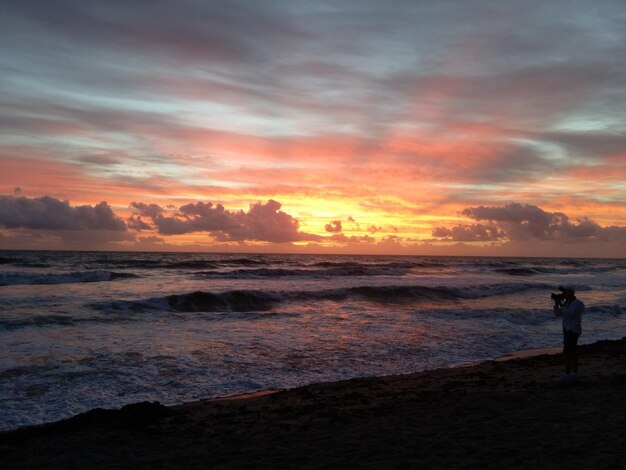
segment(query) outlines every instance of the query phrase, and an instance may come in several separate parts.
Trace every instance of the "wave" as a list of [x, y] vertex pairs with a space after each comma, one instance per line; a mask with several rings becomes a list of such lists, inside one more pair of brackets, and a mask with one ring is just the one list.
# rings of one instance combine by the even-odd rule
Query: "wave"
[[117, 312], [128, 311], [139, 313], [150, 311], [199, 312], [258, 312], [271, 310], [277, 304], [284, 300], [279, 294], [258, 291], [234, 290], [217, 293], [198, 291], [188, 293], [171, 295], [135, 301], [131, 300], [124, 300], [109, 302], [100, 302], [89, 305], [92, 309]]
[[19, 317], [0, 318], [0, 329], [11, 330], [33, 327], [43, 327], [74, 326], [87, 323], [92, 324], [96, 323], [105, 324], [135, 321], [140, 319], [124, 314], [118, 315], [113, 315], [107, 312], [107, 315], [85, 316], [76, 316], [64, 314], [52, 314], [44, 315], [42, 314], [29, 316]]
[[258, 312], [267, 311], [282, 303], [301, 302], [360, 300], [384, 304], [404, 302], [414, 302], [440, 300], [453, 301], [511, 294], [531, 289], [546, 289], [553, 286], [546, 284], [498, 284], [473, 286], [462, 288], [401, 285], [402, 286], [363, 286], [313, 291], [276, 291], [236, 290], [220, 292], [209, 292], [199, 291], [141, 300], [124, 300], [91, 304], [92, 309], [102, 310], [143, 312], [153, 310], [188, 312]]
[[190, 260], [186, 261], [182, 261], [165, 263], [163, 266], [164, 268], [173, 269], [213, 269], [218, 267], [217, 263], [201, 260]]
[[324, 269], [318, 269], [304, 268], [300, 269], [288, 268], [268, 268], [238, 269], [230, 271], [219, 271], [197, 272], [192, 275], [197, 279], [214, 278], [243, 279], [248, 278], [285, 277], [308, 277], [313, 278], [343, 276], [401, 276], [407, 273], [407, 269], [382, 266], [353, 265], [355, 266], [341, 266], [331, 267]]
[[[220, 292], [198, 291], [137, 300], [102, 301], [85, 306], [91, 309], [92, 314], [70, 315], [61, 314], [35, 315], [27, 317], [0, 317], [0, 327], [6, 329], [37, 327], [69, 326], [81, 323], [110, 323], [146, 321], [145, 315], [167, 315], [168, 321], [178, 318], [184, 319], [189, 314], [208, 314], [199, 318], [211, 321], [224, 319], [235, 320], [253, 320], [261, 318], [268, 314], [297, 315], [298, 309], [283, 308], [274, 310], [277, 306], [291, 303], [312, 305], [316, 302], [369, 302], [382, 305], [406, 305], [418, 307], [420, 314], [445, 318], [506, 320], [517, 323], [540, 323], [555, 318], [550, 308], [540, 309], [474, 308], [459, 301], [513, 294], [533, 289], [546, 289], [546, 284], [521, 283], [517, 284], [504, 284], [467, 286], [457, 288], [440, 286], [436, 287], [415, 285], [401, 286], [361, 286], [346, 288], [305, 291], [279, 291], [235, 290]], [[586, 314], [622, 318], [625, 308], [617, 304], [588, 306]]]
[[580, 263], [576, 265], [572, 264], [566, 267], [564, 266], [537, 266], [515, 267], [497, 268], [492, 271], [502, 274], [506, 274], [514, 276], [530, 276], [544, 274], [560, 274], [562, 275], [586, 273], [585, 274], [593, 273], [597, 274], [602, 273], [609, 273], [624, 269], [624, 266], [618, 265], [596, 266], [581, 265]]
[[52, 265], [48, 263], [40, 262], [31, 262], [25, 261], [27, 262], [22, 262], [16, 263], [14, 264], [21, 267], [40, 268], [48, 268], [52, 267]]
[[402, 261], [378, 262], [368, 262], [364, 263], [352, 261], [344, 261], [340, 262], [334, 261], [323, 261], [310, 264], [309, 266], [317, 267], [330, 268], [339, 267], [337, 268], [348, 267], [365, 267], [388, 268], [403, 268], [407, 269], [418, 268], [426, 268], [447, 267], [450, 265], [445, 263], [432, 261]]
[[360, 286], [337, 291], [340, 293], [344, 291], [347, 298], [355, 297], [381, 303], [400, 302], [420, 300], [454, 300], [463, 298], [463, 292], [457, 288], [445, 287], [405, 286]]
[[23, 260], [19, 258], [14, 258], [0, 257], [0, 265], [4, 264], [17, 266], [24, 267], [47, 268], [52, 266], [48, 263], [39, 261], [35, 261]]
[[[11, 330], [36, 327], [56, 327], [73, 326], [86, 323], [96, 323], [105, 324], [144, 321], [145, 317], [140, 313], [168, 314], [168, 321], [178, 318], [185, 319], [189, 313], [198, 314], [206, 313], [212, 316], [201, 317], [209, 322], [226, 318], [233, 320], [256, 320], [268, 314], [273, 306], [285, 300], [274, 294], [249, 291], [233, 291], [219, 294], [199, 291], [186, 294], [168, 296], [140, 301], [122, 301], [95, 304], [91, 307], [103, 313], [99, 315], [77, 316], [56, 314], [38, 315], [25, 318], [0, 318], [0, 329]], [[427, 317], [445, 320], [481, 320], [506, 321], [510, 323], [522, 325], [539, 325], [555, 321], [554, 313], [549, 309], [489, 308], [451, 308], [449, 304], [440, 308], [431, 306], [419, 310], [419, 317]], [[326, 292], [325, 300], [338, 300], [350, 296], [388, 303], [386, 298], [368, 288], [362, 287], [343, 291]], [[626, 306], [612, 304], [588, 306], [585, 315], [600, 318], [613, 317], [622, 321], [626, 312]], [[432, 299], [450, 299], [455, 297], [444, 289], [436, 289], [422, 291], [417, 289], [412, 292], [405, 291], [400, 292], [407, 296]], [[312, 293], [296, 293], [293, 297], [310, 298]], [[280, 312], [281, 315], [298, 315], [294, 313]], [[230, 315], [224, 317], [224, 312]]]
[[214, 293], [198, 291], [188, 294], [166, 296], [166, 299], [169, 306], [176, 311], [191, 312], [202, 311], [209, 312], [232, 311], [237, 312], [260, 311], [266, 311], [271, 309], [274, 305], [280, 301], [279, 297], [271, 293], [265, 293], [258, 291], [242, 291], [237, 290], [220, 293]]
[[149, 269], [209, 269], [216, 268], [218, 265], [214, 262], [202, 260], [167, 261], [156, 259], [108, 259], [105, 258], [96, 260], [96, 263], [100, 265], [113, 266], [120, 268]]
[[530, 276], [540, 274], [540, 270], [532, 268], [500, 268], [494, 270], [495, 272], [517, 276]]
[[106, 265], [127, 268], [136, 268], [140, 269], [143, 268], [147, 269], [152, 268], [158, 268], [162, 267], [163, 263], [161, 260], [147, 259], [119, 259], [103, 258], [99, 258], [94, 261], [95, 264], [102, 265]]
[[15, 285], [38, 285], [79, 283], [112, 281], [122, 279], [138, 278], [137, 274], [106, 271], [85, 271], [83, 272], [61, 273], [49, 273], [45, 274], [39, 273], [9, 272], [0, 273], [0, 286]]
[[24, 318], [4, 318], [0, 319], [0, 326], [7, 330], [11, 330], [28, 327], [65, 326], [76, 325], [77, 319], [70, 316], [53, 314], [51, 315], [36, 315]]
[[614, 317], [619, 318], [626, 318], [623, 316], [626, 312], [626, 305], [624, 308], [618, 304], [600, 305], [590, 306], [586, 307], [585, 311], [585, 315], [594, 314], [598, 314], [602, 315], [609, 314]]
[[421, 286], [364, 286], [345, 289], [349, 298], [355, 296], [385, 303], [420, 300], [466, 300], [508, 295], [535, 289], [550, 289], [553, 285], [542, 283], [502, 283], [500, 284], [477, 285], [462, 287], [449, 287], [441, 286], [437, 287]]
[[496, 308], [494, 309], [467, 309], [463, 310], [441, 309], [432, 309], [419, 312], [421, 316], [444, 320], [449, 320], [449, 319], [470, 321], [477, 320], [491, 320], [504, 321], [518, 325], [539, 325], [556, 321], [552, 311], [548, 309], [518, 309]]
[[233, 259], [224, 259], [219, 261], [220, 264], [233, 266], [234, 265], [252, 266], [255, 265], [264, 265], [269, 263], [262, 260], [246, 258], [235, 258]]
[[[551, 309], [546, 308], [536, 309], [529, 308], [527, 309], [496, 308], [478, 309], [445, 309], [430, 309], [420, 311], [420, 316], [442, 319], [469, 320], [489, 320], [506, 321], [510, 323], [522, 325], [540, 325], [546, 323], [551, 323], [555, 321], [555, 316]], [[598, 318], [606, 318], [610, 316], [618, 319], [622, 319], [626, 309], [618, 304], [600, 305], [588, 306], [585, 310], [585, 318], [592, 316]]]
[[0, 265], [7, 264], [24, 267], [50, 267], [50, 264], [45, 262], [37, 261], [21, 260], [23, 259], [18, 258], [0, 257]]
[[[506, 274], [514, 276], [530, 276], [544, 274], [560, 274], [564, 275], [577, 273], [578, 271], [568, 268], [550, 267], [535, 266], [531, 267], [514, 267], [493, 269], [495, 273]], [[601, 271], [605, 271], [604, 269]]]

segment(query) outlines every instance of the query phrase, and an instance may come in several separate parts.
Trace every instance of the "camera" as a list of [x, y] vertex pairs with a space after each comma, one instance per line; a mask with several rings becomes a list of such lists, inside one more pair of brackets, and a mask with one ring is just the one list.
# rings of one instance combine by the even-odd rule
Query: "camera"
[[565, 294], [566, 292], [574, 294], [574, 288], [571, 286], [560, 286], [559, 285], [558, 290], [562, 292], [558, 294], [552, 293], [551, 294], [551, 298], [555, 303], [555, 307], [561, 307], [561, 306], [566, 299], [566, 295]]
[[554, 293], [551, 293], [551, 299], [555, 302], [555, 306], [559, 308], [565, 299], [564, 295], [562, 292], [558, 294]]

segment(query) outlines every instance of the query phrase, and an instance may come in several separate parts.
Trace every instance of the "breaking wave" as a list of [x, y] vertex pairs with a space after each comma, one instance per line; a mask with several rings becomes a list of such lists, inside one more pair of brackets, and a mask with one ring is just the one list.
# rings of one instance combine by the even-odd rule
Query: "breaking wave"
[[314, 291], [273, 291], [235, 290], [220, 292], [209, 292], [199, 291], [135, 301], [131, 300], [123, 300], [111, 302], [102, 302], [90, 305], [97, 310], [110, 310], [114, 311], [125, 310], [140, 312], [151, 310], [158, 310], [188, 312], [260, 312], [269, 310], [281, 303], [327, 301], [362, 300], [385, 304], [403, 302], [414, 302], [440, 300], [452, 301], [510, 294], [531, 289], [544, 289], [551, 286], [544, 284], [497, 284], [462, 288], [418, 286], [364, 286]]
[[188, 312], [204, 311], [208, 312], [223, 311], [248, 312], [249, 311], [263, 311], [270, 310], [276, 303], [280, 301], [279, 297], [272, 294], [255, 291], [240, 291], [237, 290], [220, 293], [214, 293], [198, 291], [188, 294], [166, 296], [167, 303], [172, 310]]

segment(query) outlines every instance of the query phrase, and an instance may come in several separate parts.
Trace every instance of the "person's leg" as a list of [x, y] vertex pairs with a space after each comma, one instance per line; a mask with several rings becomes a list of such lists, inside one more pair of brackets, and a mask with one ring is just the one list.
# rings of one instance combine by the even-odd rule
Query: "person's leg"
[[579, 336], [579, 334], [572, 334], [571, 344], [572, 342], [571, 351], [571, 369], [574, 374], [578, 374], [578, 364], [577, 347], [577, 343]]
[[564, 342], [563, 352], [565, 360], [565, 373], [568, 374], [571, 372], [571, 355], [570, 348], [571, 350], [570, 338], [568, 332], [564, 330], [563, 332]]
[[566, 353], [566, 365], [565, 369], [567, 374], [571, 374], [572, 372], [576, 373], [575, 358], [575, 351], [573, 348], [569, 347], [567, 352]]
[[566, 331], [564, 333], [564, 344], [565, 366], [565, 372], [568, 374], [577, 374], [578, 372], [577, 344], [579, 334], [574, 333]]

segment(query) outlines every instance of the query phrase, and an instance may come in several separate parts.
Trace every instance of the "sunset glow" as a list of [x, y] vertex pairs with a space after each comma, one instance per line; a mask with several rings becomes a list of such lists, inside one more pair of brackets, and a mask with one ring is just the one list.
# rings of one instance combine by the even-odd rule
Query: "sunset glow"
[[626, 3], [618, 1], [476, 2], [325, 1], [121, 2], [24, 0], [0, 3], [0, 248], [343, 253], [626, 257]]

